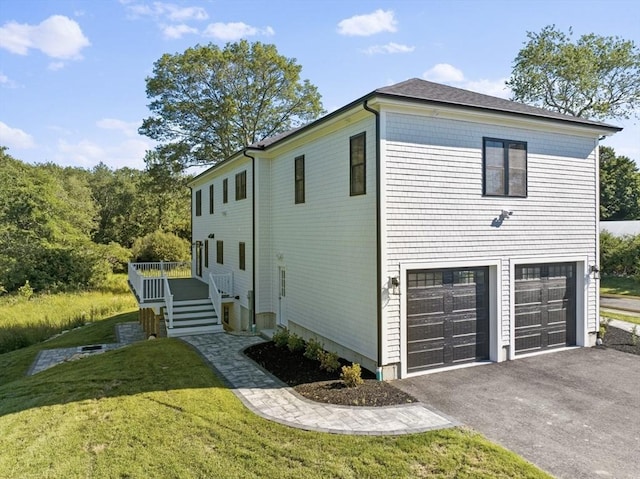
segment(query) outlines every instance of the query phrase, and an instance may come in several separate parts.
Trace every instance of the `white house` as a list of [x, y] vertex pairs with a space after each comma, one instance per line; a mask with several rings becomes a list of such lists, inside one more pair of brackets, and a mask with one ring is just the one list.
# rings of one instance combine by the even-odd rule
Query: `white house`
[[422, 80], [414, 79], [376, 90], [302, 128], [252, 145], [192, 179], [193, 275], [208, 284], [220, 277], [233, 284], [219, 291], [219, 315], [227, 329], [248, 330], [284, 326], [306, 338], [317, 338], [329, 349], [389, 379], [485, 361], [501, 361], [551, 349], [594, 345], [598, 322], [598, 141], [620, 128]]

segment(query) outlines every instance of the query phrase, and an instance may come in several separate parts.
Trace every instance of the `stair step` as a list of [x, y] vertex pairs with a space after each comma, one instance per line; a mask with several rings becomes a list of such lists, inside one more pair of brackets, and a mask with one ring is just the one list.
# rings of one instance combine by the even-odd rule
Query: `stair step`
[[178, 312], [174, 311], [173, 318], [176, 319], [188, 319], [192, 318], [211, 317], [217, 317], [216, 312], [212, 309], [205, 311], [180, 311]]
[[167, 328], [167, 337], [177, 337], [193, 335], [202, 334], [206, 334], [219, 333], [224, 332], [223, 326], [220, 323], [215, 325], [203, 326], [199, 326], [180, 328]]
[[186, 306], [207, 305], [212, 305], [211, 300], [207, 298], [203, 298], [205, 299], [186, 300], [174, 301], [174, 309], [175, 307]]
[[179, 311], [193, 311], [214, 310], [213, 306], [210, 302], [209, 304], [195, 305], [185, 305], [187, 306], [179, 305], [174, 305], [173, 310], [174, 312]]
[[174, 328], [177, 327], [183, 327], [197, 325], [202, 325], [219, 324], [218, 317], [203, 317], [205, 318], [183, 319], [178, 319], [174, 318], [173, 324]]

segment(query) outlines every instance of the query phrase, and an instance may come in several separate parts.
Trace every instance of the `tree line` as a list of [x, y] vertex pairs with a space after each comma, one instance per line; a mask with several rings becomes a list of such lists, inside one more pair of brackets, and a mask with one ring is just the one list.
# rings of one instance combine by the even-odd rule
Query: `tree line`
[[128, 168], [113, 170], [102, 163], [90, 169], [64, 167], [51, 163], [31, 165], [10, 156], [5, 147], [0, 147], [0, 271], [0, 291], [12, 292], [27, 284], [36, 291], [54, 291], [89, 288], [99, 286], [111, 272], [124, 272], [128, 261], [139, 257], [145, 260], [153, 259], [149, 248], [173, 246], [172, 256], [176, 259], [188, 259], [190, 254], [190, 193], [186, 186], [189, 176], [184, 174], [171, 174], [161, 169], [148, 168], [144, 171]]

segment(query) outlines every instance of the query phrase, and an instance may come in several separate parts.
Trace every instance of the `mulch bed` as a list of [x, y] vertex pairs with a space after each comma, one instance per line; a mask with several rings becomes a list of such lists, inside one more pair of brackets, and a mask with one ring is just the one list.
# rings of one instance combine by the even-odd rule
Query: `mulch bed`
[[[375, 380], [375, 374], [363, 368], [362, 372], [363, 384], [354, 388], [347, 388], [340, 379], [340, 369], [331, 373], [320, 369], [319, 362], [304, 357], [303, 352], [291, 352], [285, 347], [279, 348], [272, 342], [266, 342], [251, 347], [245, 350], [246, 355], [303, 396], [314, 401], [332, 404], [354, 406], [387, 406], [416, 402], [415, 398], [399, 390], [387, 382]], [[341, 358], [341, 366], [352, 364]]]
[[[615, 327], [609, 326], [603, 339], [603, 345], [598, 347], [615, 349], [623, 352], [640, 355], [640, 337], [636, 336], [635, 345], [634, 343], [633, 334], [627, 331]], [[640, 335], [640, 326], [638, 326], [638, 335]]]
[[[311, 400], [324, 403], [353, 406], [385, 406], [411, 403], [417, 400], [386, 382], [376, 380], [374, 373], [365, 369], [361, 370], [364, 384], [354, 388], [347, 388], [340, 379], [340, 369], [331, 373], [320, 369], [319, 362], [305, 358], [302, 352], [290, 352], [287, 347], [279, 348], [272, 342], [266, 342], [251, 347], [245, 350], [246, 355], [282, 381], [292, 387], [301, 395]], [[615, 349], [623, 352], [640, 355], [640, 338], [634, 342], [632, 333], [610, 326], [603, 339], [603, 345], [597, 347]], [[341, 365], [351, 365], [351, 363], [341, 358]]]

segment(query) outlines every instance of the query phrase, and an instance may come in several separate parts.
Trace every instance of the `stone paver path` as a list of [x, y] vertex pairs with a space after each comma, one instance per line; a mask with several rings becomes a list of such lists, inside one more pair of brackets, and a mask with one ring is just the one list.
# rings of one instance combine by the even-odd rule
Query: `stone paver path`
[[32, 375], [66, 361], [70, 361], [120, 348], [136, 341], [143, 340], [144, 335], [138, 322], [129, 322], [116, 324], [116, 333], [117, 343], [111, 343], [45, 350], [41, 350], [38, 354], [27, 374]]
[[297, 394], [294, 390], [261, 368], [241, 353], [249, 346], [265, 341], [257, 336], [236, 336], [228, 334], [210, 334], [180, 338], [194, 347], [219, 374], [240, 400], [257, 415], [273, 421], [301, 429], [343, 434], [382, 435], [396, 435], [413, 433], [456, 426], [456, 422], [427, 408], [423, 403], [417, 403], [388, 407], [354, 407], [331, 405], [310, 401]]

